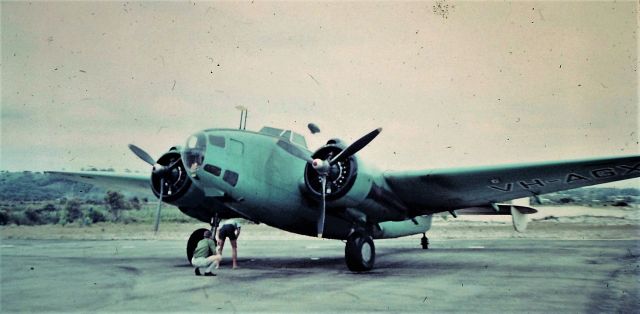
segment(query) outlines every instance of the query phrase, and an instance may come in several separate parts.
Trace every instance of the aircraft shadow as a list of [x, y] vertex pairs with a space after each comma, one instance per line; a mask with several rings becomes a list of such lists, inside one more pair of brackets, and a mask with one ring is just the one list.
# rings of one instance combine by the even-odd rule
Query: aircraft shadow
[[[527, 250], [523, 248], [492, 248], [486, 249], [464, 248], [439, 248], [424, 250], [417, 248], [386, 248], [376, 253], [376, 265], [372, 271], [363, 273], [355, 273], [347, 270], [343, 255], [324, 257], [313, 259], [308, 257], [259, 256], [247, 256], [239, 258], [238, 262], [242, 270], [251, 270], [263, 272], [280, 272], [284, 276], [290, 276], [295, 273], [300, 275], [322, 271], [326, 273], [347, 273], [358, 275], [376, 276], [397, 274], [403, 270], [429, 269], [430, 273], [441, 271], [449, 272], [453, 269], [459, 269], [472, 267], [483, 268], [488, 267], [489, 261], [481, 259], [473, 261], [462, 258], [449, 258], [450, 255], [456, 256], [473, 254], [485, 256], [490, 256], [495, 253], [500, 254], [517, 254]], [[221, 268], [226, 269], [230, 267], [231, 260], [226, 255]], [[192, 267], [186, 262], [174, 265], [174, 267], [185, 268]]]

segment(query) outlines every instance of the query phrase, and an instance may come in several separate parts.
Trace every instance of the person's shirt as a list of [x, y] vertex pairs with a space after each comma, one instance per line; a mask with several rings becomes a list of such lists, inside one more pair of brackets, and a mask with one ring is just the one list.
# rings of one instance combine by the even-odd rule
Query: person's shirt
[[205, 257], [205, 258], [211, 255], [216, 251], [216, 242], [213, 240], [209, 238], [204, 238], [198, 242], [196, 249], [195, 249], [193, 257], [195, 258], [200, 257]]

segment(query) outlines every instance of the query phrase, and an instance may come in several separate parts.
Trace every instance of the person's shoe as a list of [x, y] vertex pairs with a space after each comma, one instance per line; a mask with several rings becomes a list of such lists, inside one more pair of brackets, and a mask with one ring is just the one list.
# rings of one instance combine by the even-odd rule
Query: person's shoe
[[205, 272], [204, 276], [216, 276], [216, 274], [209, 272]]
[[201, 274], [199, 268], [195, 268], [195, 275], [197, 276], [201, 276]]

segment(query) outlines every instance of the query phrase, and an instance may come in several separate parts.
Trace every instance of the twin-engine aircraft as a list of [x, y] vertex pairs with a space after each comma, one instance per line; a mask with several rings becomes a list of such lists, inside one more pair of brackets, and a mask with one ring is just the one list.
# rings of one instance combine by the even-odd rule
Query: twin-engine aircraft
[[[349, 145], [338, 139], [332, 139], [315, 151], [308, 150], [304, 136], [289, 130], [265, 127], [258, 132], [236, 129], [207, 129], [190, 136], [185, 145], [172, 147], [157, 160], [135, 145], [128, 145], [137, 156], [152, 166], [150, 175], [118, 174], [111, 172], [50, 172], [74, 180], [124, 189], [150, 187], [159, 200], [155, 228], [157, 232], [161, 203], [165, 202], [177, 206], [184, 214], [216, 226], [220, 219], [242, 218], [298, 234], [346, 241], [345, 256], [347, 267], [353, 271], [368, 271], [374, 267], [375, 257], [374, 239], [394, 238], [423, 233], [422, 246], [427, 249], [428, 241], [424, 233], [430, 229], [433, 214], [443, 212], [473, 214], [501, 214], [512, 215], [515, 229], [520, 231], [526, 227], [526, 215], [536, 211], [528, 206], [499, 203], [520, 198], [536, 197], [541, 194], [638, 177], [640, 173], [640, 155], [633, 156], [539, 163], [517, 164], [484, 167], [381, 172], [358, 157], [357, 153], [377, 137], [382, 129], [376, 129]], [[203, 237], [200, 229], [193, 232], [187, 244], [187, 256], [190, 261], [196, 243]]]

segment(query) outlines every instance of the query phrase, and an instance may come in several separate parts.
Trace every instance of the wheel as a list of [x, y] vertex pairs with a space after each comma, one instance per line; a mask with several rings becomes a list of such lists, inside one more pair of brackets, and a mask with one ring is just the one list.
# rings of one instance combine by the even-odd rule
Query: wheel
[[345, 260], [349, 270], [358, 272], [371, 270], [373, 268], [375, 260], [375, 248], [373, 240], [370, 236], [357, 233], [351, 236], [347, 239], [347, 243], [345, 247]]
[[202, 228], [194, 231], [189, 238], [188, 242], [187, 243], [186, 251], [187, 257], [189, 264], [191, 264], [191, 260], [193, 256], [193, 254], [197, 246], [198, 242], [204, 238], [204, 232], [209, 230], [208, 229]]
[[425, 234], [423, 232], [423, 237], [421, 239], [421, 243], [422, 249], [426, 249], [425, 250], [429, 248], [429, 241]]

